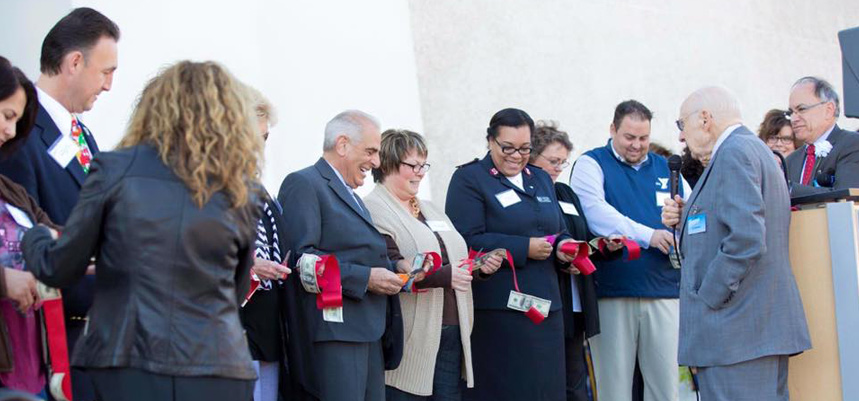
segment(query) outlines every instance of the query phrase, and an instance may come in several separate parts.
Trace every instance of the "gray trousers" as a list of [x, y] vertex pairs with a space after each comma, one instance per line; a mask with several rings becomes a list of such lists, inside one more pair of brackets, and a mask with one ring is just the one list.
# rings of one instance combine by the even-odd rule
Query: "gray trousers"
[[380, 341], [369, 343], [335, 342], [318, 342], [314, 344], [314, 355], [317, 359], [316, 365], [316, 374], [320, 388], [320, 401], [385, 401], [385, 391], [383, 355]]
[[702, 401], [789, 401], [789, 396], [787, 384], [788, 378], [788, 355], [779, 355], [760, 358], [727, 366], [698, 367], [698, 379]]

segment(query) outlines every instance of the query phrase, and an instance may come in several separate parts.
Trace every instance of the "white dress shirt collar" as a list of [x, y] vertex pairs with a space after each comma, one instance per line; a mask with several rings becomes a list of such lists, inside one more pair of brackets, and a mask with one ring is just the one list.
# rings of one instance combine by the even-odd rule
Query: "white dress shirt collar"
[[618, 153], [615, 149], [613, 145], [613, 140], [609, 140], [609, 147], [611, 148], [612, 152], [617, 159], [630, 166], [637, 170], [646, 162], [648, 161], [649, 157], [649, 153], [645, 155], [643, 159], [640, 162], [633, 164], [628, 163], [625, 158]]
[[717, 140], [713, 148], [711, 155], [711, 161], [715, 156], [716, 152], [721, 145], [736, 129], [743, 124], [735, 124], [726, 128], [721, 134]]
[[505, 176], [509, 181], [521, 190], [524, 191], [522, 172], [520, 171], [519, 173], [514, 176]]
[[46, 92], [37, 86], [36, 86], [39, 102], [47, 112], [51, 119], [63, 135], [71, 135], [72, 119], [72, 114], [60, 103]]
[[817, 149], [822, 142], [829, 140], [828, 139], [828, 138], [833, 131], [835, 127], [834, 123], [830, 128], [813, 143]]

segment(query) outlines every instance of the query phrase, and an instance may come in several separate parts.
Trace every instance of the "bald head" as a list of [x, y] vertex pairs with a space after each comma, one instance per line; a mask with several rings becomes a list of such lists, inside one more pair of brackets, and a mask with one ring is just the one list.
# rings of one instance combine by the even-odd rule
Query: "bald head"
[[680, 134], [680, 140], [686, 142], [694, 158], [700, 161], [705, 165], [709, 162], [714, 145], [725, 129], [734, 124], [740, 124], [742, 120], [739, 102], [732, 92], [722, 87], [712, 86], [699, 89], [688, 96], [681, 106], [680, 111], [680, 124], [683, 128]]
[[681, 106], [681, 115], [685, 115], [700, 111], [707, 111], [712, 117], [716, 125], [727, 127], [734, 124], [740, 123], [742, 119], [739, 102], [736, 97], [726, 88], [715, 86], [700, 88], [688, 96]]

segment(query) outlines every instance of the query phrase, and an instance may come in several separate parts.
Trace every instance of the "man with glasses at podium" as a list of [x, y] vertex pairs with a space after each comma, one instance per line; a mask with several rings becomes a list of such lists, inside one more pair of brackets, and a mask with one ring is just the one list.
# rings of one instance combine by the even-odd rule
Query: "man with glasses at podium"
[[790, 120], [791, 126], [797, 138], [806, 144], [787, 157], [786, 162], [787, 171], [791, 185], [791, 197], [811, 195], [849, 188], [859, 188], [859, 135], [855, 132], [841, 129], [836, 123], [841, 111], [839, 96], [831, 84], [820, 78], [810, 76], [799, 79], [792, 87], [789, 99], [789, 108], [785, 114]]

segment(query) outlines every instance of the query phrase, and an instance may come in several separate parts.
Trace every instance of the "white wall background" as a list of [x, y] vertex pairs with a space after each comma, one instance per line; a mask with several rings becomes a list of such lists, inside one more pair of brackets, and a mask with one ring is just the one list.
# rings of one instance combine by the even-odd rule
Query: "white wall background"
[[[314, 163], [321, 153], [324, 124], [343, 109], [357, 108], [377, 116], [385, 127], [404, 127], [423, 132], [407, 3], [395, 0], [365, 2], [339, 1], [293, 1], [285, 2], [258, 0], [226, 1], [151, 0], [143, 2], [97, 0], [53, 1], [47, 22], [37, 18], [42, 4], [27, 0], [11, 0], [13, 15], [25, 15], [39, 24], [19, 24], [15, 28], [36, 39], [19, 46], [6, 29], [0, 40], [0, 52], [36, 78], [41, 40], [53, 24], [73, 7], [86, 6], [99, 10], [117, 23], [122, 32], [119, 48], [119, 65], [112, 90], [100, 96], [93, 110], [82, 117], [98, 138], [101, 149], [111, 149], [121, 138], [135, 100], [145, 83], [163, 67], [181, 59], [218, 61], [230, 69], [235, 76], [263, 92], [278, 109], [280, 122], [272, 130], [267, 146], [264, 183], [274, 195], [287, 173]], [[365, 185], [362, 194], [373, 185]]]
[[[74, 6], [93, 6], [117, 22], [123, 30], [113, 91], [102, 95], [93, 110], [84, 117], [105, 150], [113, 147], [122, 135], [133, 104], [144, 83], [162, 67], [181, 59], [218, 60], [244, 81], [260, 89], [278, 109], [281, 118], [267, 145], [264, 184], [275, 194], [285, 174], [313, 163], [320, 154], [324, 124], [339, 111], [356, 107], [379, 117], [384, 127], [409, 128], [427, 135], [433, 171], [421, 191], [442, 204], [454, 166], [483, 155], [485, 128], [493, 112], [505, 107], [521, 107], [537, 119], [556, 119], [571, 134], [577, 153], [605, 143], [615, 104], [632, 97], [654, 110], [653, 139], [679, 150], [674, 125], [679, 105], [688, 93], [704, 85], [721, 84], [736, 92], [744, 106], [745, 122], [755, 130], [767, 109], [786, 106], [790, 84], [803, 75], [821, 75], [841, 89], [841, 64], [836, 32], [859, 24], [857, 0], [701, 0], [611, 0], [592, 2], [569, 0], [368, 0], [282, 1], [268, 0], [153, 0], [142, 2], [99, 0], [2, 0], [5, 15], [0, 51], [36, 79], [40, 44], [48, 29]], [[841, 124], [855, 129], [859, 122], [842, 119]]]
[[[505, 107], [521, 107], [535, 119], [556, 119], [570, 134], [578, 153], [606, 144], [615, 105], [633, 97], [648, 106], [654, 113], [652, 139], [679, 151], [675, 123], [681, 102], [694, 90], [705, 85], [723, 85], [734, 91], [741, 101], [746, 124], [755, 132], [767, 109], [787, 107], [790, 85], [802, 75], [824, 76], [841, 92], [841, 61], [836, 32], [859, 24], [859, 3], [855, 0], [712, 0], [694, 1], [672, 0], [613, 0], [600, 1], [540, 0], [410, 0], [412, 27], [415, 39], [422, 112], [427, 136], [431, 137], [430, 158], [439, 157], [433, 189], [436, 200], [443, 200], [454, 166], [483, 155], [486, 147], [485, 130], [493, 113]], [[855, 129], [859, 122], [842, 120], [842, 124]], [[567, 180], [569, 171], [559, 179]]]

